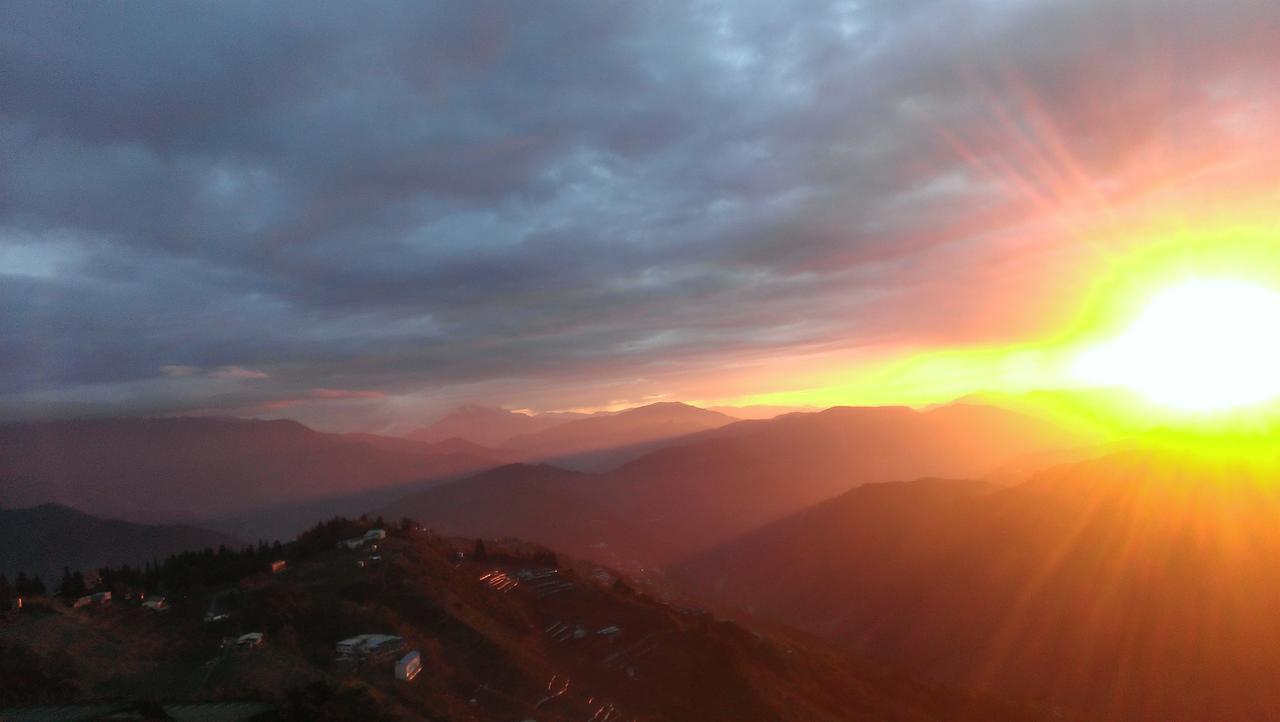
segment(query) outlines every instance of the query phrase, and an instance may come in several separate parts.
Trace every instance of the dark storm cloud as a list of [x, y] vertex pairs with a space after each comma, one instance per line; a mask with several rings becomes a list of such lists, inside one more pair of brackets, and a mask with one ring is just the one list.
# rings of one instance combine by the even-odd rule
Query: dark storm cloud
[[1021, 100], [1003, 80], [1012, 72], [1053, 118], [1070, 153], [1101, 173], [1140, 138], [1180, 122], [1197, 123], [1208, 93], [1262, 87], [1262, 50], [1278, 15], [1271, 3], [1042, 2], [895, 2], [720, 3], [383, 3], [378, 5], [223, 3], [6, 3], [0, 14], [0, 403], [5, 415], [227, 408], [346, 401], [377, 407], [385, 394], [430, 402], [433, 390], [511, 379], [565, 386], [696, 365], [719, 355], [809, 344], [934, 336], [927, 312], [936, 285], [913, 273], [921, 257], [976, 237], [970, 229], [1012, 207], [947, 141], [952, 133], [979, 155], [999, 158], [1009, 134], [994, 119]]

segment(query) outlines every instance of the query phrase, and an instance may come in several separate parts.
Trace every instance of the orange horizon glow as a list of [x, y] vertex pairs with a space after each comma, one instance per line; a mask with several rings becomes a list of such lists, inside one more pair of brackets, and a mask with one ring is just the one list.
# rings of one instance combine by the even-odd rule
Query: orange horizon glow
[[[1241, 406], [1263, 407], [1280, 396], [1280, 374], [1269, 373], [1273, 361], [1280, 365], [1280, 342], [1273, 331], [1280, 323], [1280, 262], [1270, 236], [1274, 225], [1263, 218], [1251, 224], [1206, 223], [1198, 227], [1154, 228], [1133, 237], [1156, 239], [1132, 244], [1137, 250], [1109, 259], [1104, 270], [1095, 273], [1096, 283], [1078, 302], [1078, 313], [1066, 326], [1032, 341], [1002, 346], [860, 350], [848, 356], [818, 354], [800, 360], [792, 389], [706, 400], [699, 404], [809, 406], [823, 408], [836, 405], [932, 405], [972, 395], [1032, 396], [1064, 392], [1090, 396], [1088, 413], [1116, 420], [1126, 429], [1169, 425], [1202, 424], [1207, 415], [1221, 418]], [[1194, 361], [1158, 365], [1158, 354], [1180, 346], [1190, 350], [1212, 345]], [[1102, 372], [1080, 358], [1099, 360], [1101, 349], [1130, 352], [1128, 362], [1112, 356], [1109, 372]], [[1181, 313], [1200, 338], [1176, 338]], [[1166, 335], [1149, 338], [1150, 330], [1134, 331], [1154, 322]], [[1197, 303], [1216, 304], [1203, 314], [1195, 311]], [[834, 372], [825, 366], [835, 361], [850, 364]], [[1211, 367], [1215, 359], [1227, 364], [1218, 374]], [[1138, 333], [1137, 338], [1116, 346], [1128, 333]], [[1159, 319], [1142, 321], [1146, 313], [1158, 313]], [[1196, 380], [1197, 369], [1209, 375]]]
[[[983, 235], [993, 283], [1016, 279], [999, 293], [978, 284], [972, 306], [988, 314], [968, 323], [988, 336], [1012, 336], [1008, 342], [887, 344], [840, 350], [824, 348], [778, 360], [781, 370], [764, 391], [709, 399], [719, 405], [931, 405], [973, 395], [1042, 398], [1025, 404], [1069, 415], [1124, 429], [1235, 423], [1231, 417], [1271, 415], [1270, 403], [1280, 397], [1280, 374], [1263, 370], [1280, 359], [1280, 321], [1276, 312], [1280, 275], [1280, 192], [1273, 180], [1280, 156], [1269, 141], [1280, 122], [1262, 106], [1225, 100], [1190, 135], [1154, 134], [1106, 164], [1072, 155], [1069, 134], [1025, 82], [1009, 76], [1005, 94], [974, 83], [974, 93], [990, 102], [992, 121], [986, 138], [965, 138], [940, 125], [934, 129], [952, 156], [1008, 203], [964, 233], [999, 233], [993, 239]], [[1131, 328], [1165, 295], [1205, 280], [1256, 290], [1209, 295], [1218, 308], [1206, 316], [1188, 307], [1167, 309], [1164, 339]], [[1201, 349], [1198, 360], [1168, 367], [1158, 364], [1160, 351]], [[1171, 338], [1179, 312], [1186, 314], [1203, 341]], [[1108, 118], [1104, 108], [1089, 108], [1102, 121]], [[1017, 108], [1000, 102], [1002, 97], [1017, 98]], [[1117, 346], [1128, 332], [1139, 335]]]

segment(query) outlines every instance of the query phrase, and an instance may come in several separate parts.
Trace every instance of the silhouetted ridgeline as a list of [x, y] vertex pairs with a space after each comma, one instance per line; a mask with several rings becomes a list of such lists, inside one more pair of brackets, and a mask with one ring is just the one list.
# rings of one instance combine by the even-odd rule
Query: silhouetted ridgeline
[[[179, 554], [151, 568], [109, 568], [89, 591], [113, 592], [77, 607], [53, 598], [31, 599], [0, 626], [0, 675], [20, 675], [22, 686], [0, 685], [0, 705], [111, 698], [138, 700], [258, 700], [273, 704], [289, 720], [570, 720], [595, 719], [752, 721], [777, 720], [1047, 720], [1041, 709], [963, 693], [892, 674], [813, 641], [787, 635], [759, 635], [695, 609], [675, 607], [638, 593], [607, 570], [523, 542], [441, 538], [409, 522], [333, 519], [309, 530], [292, 543]], [[393, 655], [351, 657], [338, 653], [338, 643], [368, 633], [394, 641], [394, 652], [418, 650], [424, 672], [411, 682], [395, 679]]]
[[159, 525], [134, 523], [96, 517], [61, 505], [45, 504], [27, 509], [0, 509], [0, 573], [12, 577], [19, 571], [41, 576], [48, 580], [56, 578], [64, 567], [85, 572], [104, 566], [118, 566], [126, 563], [137, 566], [178, 552], [222, 545], [238, 547], [244, 542], [225, 534], [192, 526], [172, 524]]
[[1159, 451], [1125, 453], [1051, 469], [1018, 486], [997, 489], [978, 482], [932, 480], [864, 486], [725, 544], [677, 567], [674, 572], [697, 596], [721, 598], [758, 616], [803, 627], [860, 653], [959, 684], [1027, 695], [1086, 710], [1090, 719], [1249, 720], [1272, 718], [1280, 703], [1274, 675], [1280, 664], [1280, 525], [1280, 477], [1275, 467]]

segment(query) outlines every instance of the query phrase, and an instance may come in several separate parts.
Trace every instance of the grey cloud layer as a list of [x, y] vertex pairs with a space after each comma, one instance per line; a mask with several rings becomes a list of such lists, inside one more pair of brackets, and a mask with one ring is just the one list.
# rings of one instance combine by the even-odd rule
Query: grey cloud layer
[[[926, 313], [931, 285], [912, 274], [913, 260], [967, 238], [938, 233], [1011, 203], [991, 193], [941, 141], [938, 125], [980, 139], [993, 114], [966, 79], [1012, 70], [1035, 88], [1079, 156], [1103, 171], [1118, 149], [1169, 118], [1172, 96], [1191, 114], [1224, 76], [1252, 84], [1259, 59], [1248, 41], [1276, 23], [1274, 3], [894, 2], [853, 3], [314, 3], [5, 3], [0, 16], [0, 408], [8, 417], [68, 410], [174, 411], [302, 398], [318, 389], [373, 389], [424, 400], [436, 389], [510, 378], [564, 387], [610, 376], [656, 375], [722, 355], [809, 343], [934, 336]], [[1176, 90], [1133, 87], [1137, 57], [1181, 58], [1188, 51], [1206, 59], [1180, 75]], [[1124, 110], [1128, 136], [1097, 132]], [[1082, 97], [1079, 79], [1092, 73], [1102, 99]], [[161, 367], [201, 368], [199, 375], [167, 375]], [[233, 366], [263, 374], [218, 374]]]

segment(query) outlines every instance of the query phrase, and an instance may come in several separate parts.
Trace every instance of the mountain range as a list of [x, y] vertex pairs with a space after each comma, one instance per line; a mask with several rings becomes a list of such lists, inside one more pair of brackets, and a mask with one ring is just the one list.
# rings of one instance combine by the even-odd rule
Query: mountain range
[[[544, 544], [634, 575], [644, 591], [715, 608], [757, 630], [796, 628], [852, 654], [980, 694], [1033, 700], [1093, 720], [1240, 720], [1264, 718], [1280, 701], [1270, 679], [1280, 663], [1280, 574], [1273, 567], [1280, 554], [1280, 475], [1269, 457], [1190, 453], [1179, 445], [1111, 444], [1005, 408], [953, 402], [923, 411], [900, 407], [844, 407], [745, 422], [683, 404], [661, 404], [571, 420], [504, 439], [497, 449], [456, 437], [429, 441], [364, 434], [323, 434], [294, 423], [212, 419], [59, 422], [0, 426], [0, 492], [5, 499], [99, 505], [138, 517], [193, 518], [196, 509], [225, 533], [287, 522], [293, 527], [341, 512], [406, 517], [441, 533], [488, 538], [492, 545]], [[54, 575], [65, 565], [91, 568], [115, 560], [136, 563], [182, 549], [230, 542], [227, 535], [181, 525], [147, 526], [99, 519], [49, 504], [0, 512], [0, 568]], [[600, 464], [584, 472], [538, 461], [548, 458]]]
[[1213, 460], [1166, 450], [1126, 452], [1054, 468], [1010, 488], [981, 482], [928, 479], [862, 486], [679, 564], [673, 574], [696, 596], [717, 598], [761, 618], [795, 625], [887, 662], [960, 685], [1034, 697], [1084, 710], [1092, 720], [1267, 719], [1280, 705], [1272, 674], [1280, 663], [1280, 573], [1274, 564], [1280, 557], [1280, 477], [1272, 465]]
[[463, 439], [488, 447], [496, 447], [516, 436], [535, 433], [569, 421], [587, 418], [587, 414], [569, 413], [530, 414], [476, 405], [465, 405], [454, 409], [433, 423], [413, 430], [405, 434], [405, 438], [415, 441], [431, 443], [457, 438]]
[[980, 406], [947, 406], [923, 413], [902, 407], [836, 408], [817, 414], [791, 414], [769, 420], [740, 422], [689, 435], [607, 472], [586, 474], [547, 466], [511, 465], [410, 495], [380, 510], [389, 517], [409, 516], [441, 529], [460, 534], [505, 534], [552, 544], [576, 554], [599, 557], [631, 569], [666, 564], [706, 549], [861, 484], [943, 474], [977, 476], [996, 469], [1010, 457], [1072, 445], [1073, 440], [1059, 430], [1016, 413]]
[[611, 468], [683, 437], [735, 423], [736, 419], [722, 413], [676, 402], [661, 402], [609, 414], [600, 414], [565, 422], [537, 432], [519, 435], [503, 442], [503, 448], [512, 450], [529, 460], [550, 462], [563, 467], [587, 470], [601, 470]]
[[333, 497], [352, 501], [351, 495], [398, 488], [452, 478], [503, 463], [504, 457], [461, 442], [405, 447], [400, 439], [376, 440], [317, 432], [294, 421], [267, 421], [221, 418], [149, 418], [0, 424], [0, 504], [9, 507], [27, 507], [45, 503], [57, 503], [109, 517], [143, 522], [202, 521]]

